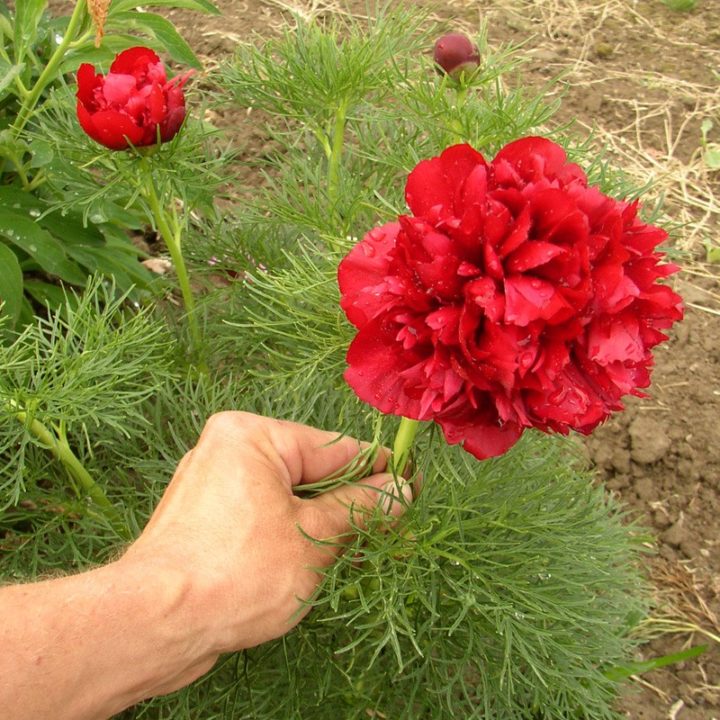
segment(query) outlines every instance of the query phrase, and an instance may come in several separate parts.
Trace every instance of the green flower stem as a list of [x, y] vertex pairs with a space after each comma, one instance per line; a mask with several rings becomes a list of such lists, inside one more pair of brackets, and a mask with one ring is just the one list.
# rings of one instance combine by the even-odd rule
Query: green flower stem
[[[202, 338], [196, 313], [195, 302], [190, 285], [189, 277], [182, 252], [180, 229], [176, 226], [175, 233], [171, 227], [167, 214], [161, 205], [151, 173], [147, 172], [144, 188], [156, 226], [167, 246], [175, 269], [187, 316], [193, 353], [199, 358], [202, 351]], [[207, 371], [204, 361], [199, 359], [198, 366], [201, 371]]]
[[42, 92], [55, 75], [64, 58], [65, 54], [71, 43], [78, 27], [81, 23], [83, 18], [86, 4], [85, 0], [78, 0], [75, 6], [62, 40], [53, 53], [35, 84], [24, 98], [15, 122], [11, 127], [11, 131], [15, 137], [19, 135], [29, 120]]
[[464, 105], [467, 98], [467, 94], [468, 88], [463, 84], [458, 84], [455, 89], [455, 117], [452, 118], [451, 123], [451, 128], [454, 134], [453, 143], [462, 143], [467, 141], [464, 135], [464, 129], [460, 117]]
[[14, 148], [7, 146], [4, 150], [6, 156], [14, 165], [18, 176], [22, 184], [24, 190], [27, 191], [30, 189], [30, 182], [23, 164], [14, 151]]
[[410, 451], [420, 424], [418, 420], [402, 417], [394, 442], [393, 448], [392, 463], [393, 469], [396, 475], [401, 476], [405, 470], [410, 456]]
[[347, 113], [347, 103], [344, 99], [339, 105], [336, 111], [332, 135], [332, 142], [330, 152], [328, 159], [327, 180], [328, 184], [328, 195], [330, 200], [333, 204], [337, 201], [339, 189], [339, 181], [340, 167], [343, 151]]
[[129, 529], [117, 509], [111, 502], [106, 495], [71, 449], [64, 435], [59, 437], [40, 421], [36, 419], [30, 419], [27, 412], [23, 410], [19, 410], [17, 405], [11, 401], [7, 406], [19, 422], [61, 462], [72, 479], [79, 484], [84, 494], [88, 496], [119, 535], [126, 539], [130, 539], [131, 535]]

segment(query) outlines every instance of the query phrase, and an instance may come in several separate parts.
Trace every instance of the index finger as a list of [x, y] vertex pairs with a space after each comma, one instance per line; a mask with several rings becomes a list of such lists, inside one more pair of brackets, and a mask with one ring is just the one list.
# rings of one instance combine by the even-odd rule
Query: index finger
[[[231, 473], [245, 466], [252, 455], [276, 471], [279, 477], [290, 486], [310, 483], [340, 475], [370, 445], [336, 432], [331, 432], [284, 420], [278, 420], [245, 412], [227, 411], [215, 415], [208, 421], [195, 451], [212, 456], [216, 465], [222, 460], [222, 464]], [[371, 466], [374, 474], [385, 469], [390, 452], [387, 448], [379, 448]]]
[[[289, 421], [275, 420], [269, 430], [272, 443], [288, 472], [288, 479], [293, 486], [312, 483], [337, 476], [352, 469], [354, 463], [359, 463], [361, 468], [363, 460], [362, 455], [371, 449], [371, 444], [336, 432], [327, 431]], [[388, 448], [378, 447], [373, 456], [369, 454], [365, 460], [373, 475], [386, 469], [390, 453]]]

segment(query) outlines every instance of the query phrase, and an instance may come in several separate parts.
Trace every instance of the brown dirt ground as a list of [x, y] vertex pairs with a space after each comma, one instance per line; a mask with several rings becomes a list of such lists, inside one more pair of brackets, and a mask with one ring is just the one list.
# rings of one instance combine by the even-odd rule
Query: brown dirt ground
[[[720, 219], [720, 173], [708, 170], [700, 150], [700, 124], [704, 118], [716, 119], [709, 139], [720, 143], [720, 0], [700, 0], [690, 13], [673, 12], [659, 0], [451, 0], [433, 7], [438, 17], [452, 21], [450, 26], [476, 33], [481, 19], [489, 23], [491, 43], [522, 42], [528, 61], [522, 81], [538, 87], [562, 73], [563, 107], [555, 122], [575, 120], [577, 135], [585, 137], [591, 129], [618, 164], [640, 183], [650, 180], [664, 197], [666, 215], [681, 226], [674, 234], [674, 246], [683, 252], [683, 271], [675, 281], [687, 304], [687, 318], [659, 350], [650, 399], [628, 402], [628, 408], [594, 433], [587, 443], [588, 453], [610, 491], [618, 494], [638, 519], [656, 532], [658, 553], [648, 561], [648, 571], [657, 588], [657, 611], [645, 630], [655, 638], [642, 648], [642, 658], [651, 658], [704, 642], [711, 648], [698, 659], [641, 676], [621, 704], [628, 717], [637, 720], [720, 720], [720, 645], [711, 638], [720, 636], [720, 553], [717, 534], [720, 508], [720, 311], [719, 266], [705, 264], [704, 242], [718, 243]], [[266, 37], [281, 28], [291, 8], [307, 14], [347, 11], [361, 15], [367, 10], [364, 0], [336, 4], [319, 0], [218, 0], [223, 16], [209, 18], [174, 10], [168, 13], [209, 68], [255, 33]], [[267, 139], [258, 124], [238, 139], [251, 152], [260, 152]]]

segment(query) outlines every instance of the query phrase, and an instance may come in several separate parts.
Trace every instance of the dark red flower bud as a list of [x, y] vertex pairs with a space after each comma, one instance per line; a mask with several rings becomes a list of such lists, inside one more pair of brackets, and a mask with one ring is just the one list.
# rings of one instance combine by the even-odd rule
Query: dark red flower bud
[[458, 78], [462, 72], [469, 74], [478, 68], [480, 64], [480, 55], [477, 47], [465, 34], [455, 33], [447, 33], [437, 40], [434, 47], [433, 58], [440, 72], [444, 72], [454, 78]]
[[153, 145], [159, 140], [166, 143], [177, 134], [185, 117], [185, 104], [183, 86], [192, 72], [167, 80], [164, 64], [153, 50], [145, 47], [133, 47], [117, 55], [107, 75], [96, 74], [94, 66], [86, 63], [80, 66], [77, 75], [77, 115], [82, 128], [92, 139], [113, 150], [124, 150], [132, 145], [137, 147]]

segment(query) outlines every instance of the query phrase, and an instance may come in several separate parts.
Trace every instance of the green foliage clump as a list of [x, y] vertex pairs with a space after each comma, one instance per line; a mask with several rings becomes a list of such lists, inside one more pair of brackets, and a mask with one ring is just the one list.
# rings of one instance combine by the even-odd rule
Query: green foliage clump
[[[468, 87], [452, 88], [435, 73], [428, 50], [436, 28], [417, 13], [381, 14], [366, 23], [305, 24], [262, 47], [244, 46], [219, 79], [221, 87], [244, 117], [246, 107], [264, 114], [277, 151], [256, 168], [265, 180], [232, 217], [227, 215], [194, 240], [196, 257], [216, 259], [205, 271], [219, 286], [203, 298], [206, 373], [189, 367], [183, 346], [155, 308], [140, 311], [122, 300], [113, 304], [101, 284], [46, 324], [34, 325], [0, 357], [7, 380], [0, 385], [5, 412], [0, 421], [0, 457], [15, 469], [2, 477], [8, 506], [0, 518], [0, 545], [6, 552], [1, 571], [8, 577], [28, 576], [52, 568], [84, 567], [108, 556], [119, 536], [80, 489], [67, 482], [68, 471], [31, 432], [30, 413], [66, 443], [92, 474], [131, 531], [136, 533], [155, 505], [180, 457], [194, 444], [207, 416], [217, 410], [241, 409], [300, 421], [390, 445], [397, 418], [383, 418], [359, 402], [343, 382], [344, 354], [354, 332], [338, 307], [337, 263], [361, 234], [403, 210], [404, 179], [416, 162], [457, 141], [467, 141], [488, 155], [519, 135], [547, 133], [553, 107], [524, 90], [508, 90], [503, 75], [516, 67], [511, 47], [493, 51], [479, 34], [484, 66]], [[360, 529], [354, 545], [327, 574], [309, 616], [288, 637], [224, 659], [213, 672], [190, 688], [127, 710], [122, 718], [361, 719], [601, 720], [615, 718], [613, 667], [625, 664], [634, 645], [630, 632], [645, 610], [637, 557], [638, 535], [582, 468], [569, 441], [529, 433], [505, 456], [480, 463], [426, 426], [415, 443], [413, 465], [423, 489], [395, 527]], [[555, 134], [582, 164], [587, 149]]]

